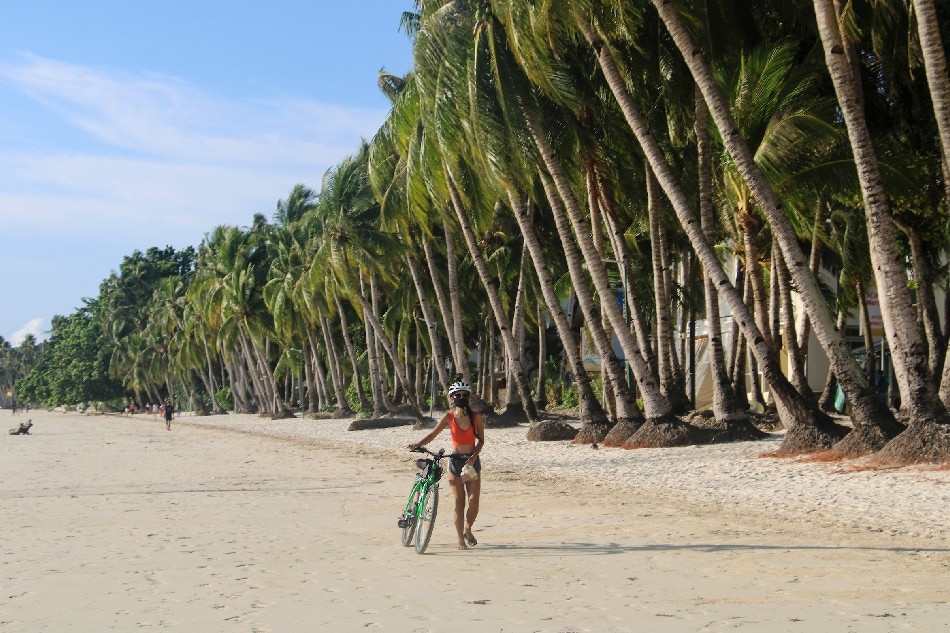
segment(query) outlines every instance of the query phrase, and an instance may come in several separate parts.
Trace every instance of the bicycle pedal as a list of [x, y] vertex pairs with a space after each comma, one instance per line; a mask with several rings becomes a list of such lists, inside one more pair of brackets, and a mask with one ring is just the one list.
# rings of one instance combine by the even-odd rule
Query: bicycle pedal
[[405, 518], [400, 518], [397, 522], [398, 527], [400, 528], [404, 528], [408, 527], [409, 523], [409, 520]]

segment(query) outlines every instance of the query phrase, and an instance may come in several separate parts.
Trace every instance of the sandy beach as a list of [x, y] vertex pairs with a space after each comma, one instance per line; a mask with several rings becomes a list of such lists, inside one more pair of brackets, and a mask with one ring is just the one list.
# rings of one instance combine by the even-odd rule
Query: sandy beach
[[[779, 446], [781, 436], [730, 445], [635, 451], [525, 441], [526, 427], [488, 431], [484, 453], [482, 510], [475, 531], [480, 543], [468, 551], [456, 550], [447, 485], [432, 541], [423, 557], [401, 546], [396, 521], [416, 471], [405, 445], [424, 434], [408, 426], [368, 431], [346, 431], [349, 421], [291, 419], [279, 422], [238, 415], [175, 419], [171, 433], [157, 416], [92, 416], [34, 411], [32, 436], [3, 436], [0, 454], [0, 520], [5, 538], [0, 546], [0, 633], [135, 631], [268, 632], [389, 630], [398, 632], [845, 631], [950, 631], [950, 471], [926, 467], [866, 471], [862, 462], [823, 463], [759, 457]], [[27, 418], [7, 415], [6, 429]]]

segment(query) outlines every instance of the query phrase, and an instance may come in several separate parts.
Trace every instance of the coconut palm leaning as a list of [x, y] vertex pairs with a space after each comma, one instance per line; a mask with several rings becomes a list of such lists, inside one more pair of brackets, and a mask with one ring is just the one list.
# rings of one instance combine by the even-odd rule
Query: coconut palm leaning
[[900, 442], [892, 442], [882, 457], [900, 461], [919, 454], [921, 440], [930, 443], [932, 456], [950, 456], [950, 429], [947, 425], [946, 410], [939, 398], [927, 361], [926, 345], [918, 325], [906, 283], [906, 272], [898, 252], [891, 206], [882, 183], [880, 168], [864, 114], [860, 105], [855, 77], [843, 54], [844, 46], [838, 25], [839, 17], [831, 0], [814, 0], [814, 10], [829, 72], [839, 103], [855, 159], [866, 215], [871, 257], [879, 292], [879, 299], [896, 378], [902, 397], [902, 408], [909, 420], [909, 427]]

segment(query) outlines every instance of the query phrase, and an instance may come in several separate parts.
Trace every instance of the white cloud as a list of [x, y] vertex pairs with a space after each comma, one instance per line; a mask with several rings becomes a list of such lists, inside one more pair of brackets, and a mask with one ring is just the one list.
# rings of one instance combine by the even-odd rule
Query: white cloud
[[45, 319], [40, 318], [36, 318], [29, 321], [11, 335], [9, 343], [15, 347], [20, 345], [28, 335], [32, 334], [38, 342], [46, 339], [48, 335], [44, 327], [46, 323]]
[[296, 182], [317, 181], [317, 176], [304, 170], [256, 168], [249, 166], [221, 166], [75, 155], [11, 157], [0, 154], [0, 170], [18, 183], [16, 192], [0, 186], [0, 224], [15, 235], [34, 235], [50, 231], [83, 234], [123, 233], [184, 228], [199, 236], [219, 223], [247, 223], [254, 212], [272, 213], [278, 198], [284, 196]]
[[0, 64], [0, 91], [8, 88], [41, 104], [43, 113], [82, 132], [79, 139], [46, 141], [58, 149], [42, 151], [0, 150], [0, 225], [21, 234], [38, 234], [42, 231], [113, 233], [124, 236], [145, 232], [158, 233], [158, 242], [189, 240], [196, 243], [204, 233], [223, 223], [246, 224], [256, 211], [270, 216], [280, 198], [299, 182], [318, 189], [324, 171], [358, 149], [361, 138], [373, 136], [387, 114], [381, 109], [351, 108], [302, 100], [227, 100], [172, 77], [155, 74], [134, 75], [25, 55], [18, 64]]
[[[10, 331], [33, 314], [68, 314], [80, 299], [76, 294], [93, 292], [111, 265], [116, 270], [124, 256], [151, 246], [195, 246], [218, 224], [248, 225], [254, 213], [272, 214], [278, 199], [286, 196], [297, 182], [318, 189], [325, 170], [357, 151], [361, 138], [370, 138], [386, 118], [386, 109], [352, 108], [300, 99], [228, 99], [173, 77], [82, 66], [26, 54], [15, 60], [0, 60], [0, 226], [6, 242], [0, 248], [0, 270], [19, 270], [6, 295], [20, 297], [25, 305], [7, 306], [0, 313], [0, 331]], [[40, 324], [19, 329], [17, 336], [39, 332]]]
[[387, 114], [381, 109], [355, 108], [298, 100], [258, 100], [230, 101], [207, 93], [176, 78], [155, 74], [136, 76], [107, 70], [91, 68], [27, 55], [21, 64], [0, 66], [0, 76], [16, 90], [38, 101], [67, 122], [99, 141], [111, 146], [162, 158], [219, 164], [250, 164], [326, 166], [355, 151], [360, 137], [373, 135]]

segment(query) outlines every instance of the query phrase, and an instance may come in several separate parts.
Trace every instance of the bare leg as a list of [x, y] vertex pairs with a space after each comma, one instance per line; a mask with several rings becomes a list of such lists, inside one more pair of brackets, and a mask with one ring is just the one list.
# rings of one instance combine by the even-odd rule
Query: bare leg
[[464, 484], [461, 479], [449, 474], [449, 482], [452, 487], [455, 504], [454, 521], [457, 533], [459, 549], [467, 549], [466, 541], [464, 536], [465, 516], [465, 505], [466, 497]]
[[466, 541], [469, 545], [476, 545], [477, 541], [472, 533], [472, 527], [478, 515], [480, 498], [480, 489], [481, 479], [476, 480], [465, 483], [465, 487], [467, 494], [468, 505], [463, 536]]

